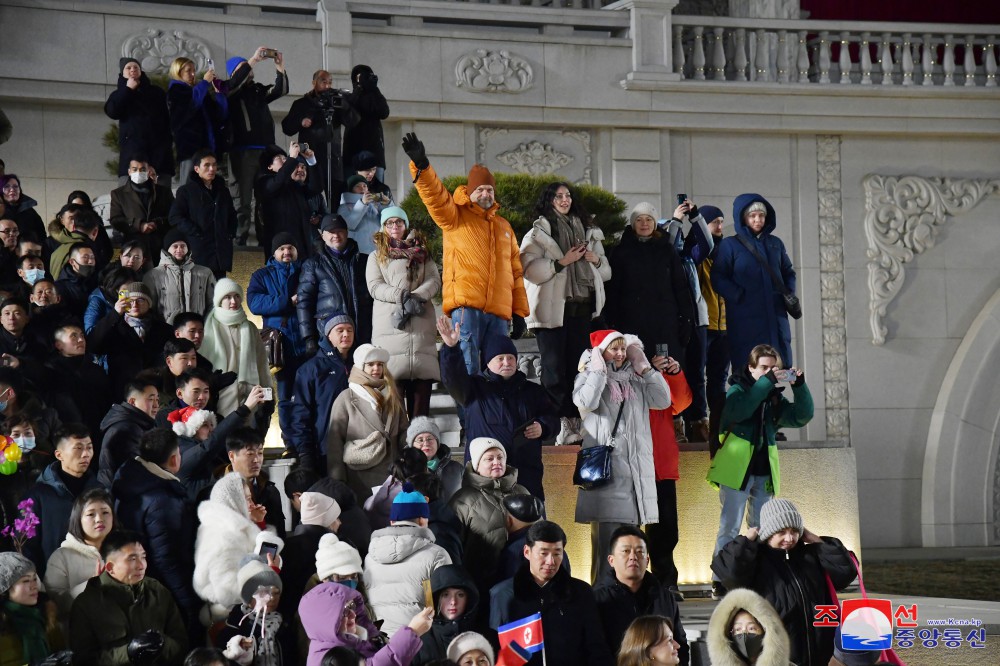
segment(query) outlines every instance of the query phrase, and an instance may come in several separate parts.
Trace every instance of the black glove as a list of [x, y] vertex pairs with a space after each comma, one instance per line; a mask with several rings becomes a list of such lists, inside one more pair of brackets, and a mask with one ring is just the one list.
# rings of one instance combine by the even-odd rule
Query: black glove
[[73, 652], [69, 650], [64, 650], [51, 654], [39, 663], [39, 666], [71, 666], [73, 658]]
[[127, 647], [127, 654], [130, 662], [135, 665], [140, 666], [152, 665], [159, 657], [164, 647], [164, 639], [161, 633], [155, 630], [149, 630], [132, 639]]
[[238, 374], [235, 372], [227, 372], [215, 371], [210, 387], [216, 396], [223, 389], [235, 383], [238, 378]]
[[423, 314], [426, 300], [411, 294], [408, 299], [405, 300], [402, 305], [402, 309], [405, 314], [412, 316], [419, 316]]
[[390, 316], [390, 322], [393, 327], [399, 330], [405, 330], [411, 316], [405, 312], [405, 308], [402, 306], [394, 308]]
[[513, 315], [512, 320], [512, 325], [510, 337], [513, 340], [517, 340], [521, 338], [527, 330], [527, 326], [523, 317], [517, 315]]
[[402, 141], [402, 147], [404, 151], [410, 158], [418, 169], [426, 169], [429, 165], [425, 150], [424, 145], [413, 132], [406, 134]]
[[311, 337], [305, 339], [305, 350], [307, 355], [312, 356], [318, 352], [319, 348], [317, 340]]
[[802, 386], [805, 382], [804, 371], [802, 374], [798, 375], [794, 382], [791, 383], [792, 388]]
[[692, 202], [689, 209], [686, 213], [689, 219], [689, 220], [693, 220], [699, 213], [699, 209], [698, 209], [697, 205]]

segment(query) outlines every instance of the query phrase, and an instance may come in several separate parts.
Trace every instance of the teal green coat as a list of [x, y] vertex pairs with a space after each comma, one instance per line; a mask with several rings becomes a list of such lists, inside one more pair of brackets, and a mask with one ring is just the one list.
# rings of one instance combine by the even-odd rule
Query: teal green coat
[[751, 460], [755, 442], [764, 442], [767, 447], [771, 478], [768, 490], [775, 495], [780, 494], [780, 473], [778, 452], [774, 435], [780, 428], [802, 428], [812, 419], [814, 412], [813, 399], [803, 377], [792, 389], [794, 403], [775, 391], [775, 380], [766, 375], [755, 381], [746, 373], [736, 375], [727, 395], [720, 423], [720, 448], [713, 459], [707, 478], [711, 485], [742, 489]]

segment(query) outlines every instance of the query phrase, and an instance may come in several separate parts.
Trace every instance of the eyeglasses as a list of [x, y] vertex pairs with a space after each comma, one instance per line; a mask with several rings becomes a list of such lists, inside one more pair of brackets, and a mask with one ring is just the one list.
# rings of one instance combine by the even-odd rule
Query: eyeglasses
[[385, 222], [385, 227], [392, 227], [401, 226], [405, 227], [405, 222], [400, 219], [391, 219]]
[[0, 234], [7, 235], [15, 235], [13, 236], [19, 235], [19, 230], [15, 228], [11, 229], [0, 229]]
[[3, 191], [15, 191], [20, 190], [20, 188], [19, 184], [15, 183], [9, 183], [9, 184], [3, 186]]

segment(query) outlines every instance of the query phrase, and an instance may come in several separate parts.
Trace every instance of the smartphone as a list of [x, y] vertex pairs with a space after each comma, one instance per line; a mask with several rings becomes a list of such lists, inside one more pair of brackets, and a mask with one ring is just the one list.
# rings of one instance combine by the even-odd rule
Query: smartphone
[[274, 59], [278, 52], [274, 49], [266, 48], [261, 51], [262, 57], [267, 58]]
[[427, 579], [422, 581], [422, 586], [424, 597], [424, 607], [427, 608], [428, 607], [433, 608], [434, 606], [433, 595], [432, 590], [431, 581]]
[[269, 554], [276, 559], [278, 555], [278, 545], [275, 543], [264, 541], [262, 541], [258, 550], [258, 554], [265, 557]]
[[655, 355], [665, 358], [669, 357], [669, 348], [667, 343], [655, 343]]
[[263, 396], [263, 401], [273, 401], [273, 389], [269, 387], [262, 388]]
[[687, 194], [677, 194], [676, 197], [677, 204], [678, 206], [683, 204], [688, 198]]
[[300, 153], [304, 153], [309, 151], [310, 148], [308, 143], [304, 142], [303, 142], [299, 144]]
[[780, 369], [774, 372], [776, 378], [780, 381], [786, 381], [790, 382], [794, 381], [795, 377], [795, 373], [793, 371], [786, 369]]
[[209, 70], [214, 70], [215, 69], [214, 60], [210, 58], [209, 57], [206, 61], [206, 69]]
[[118, 292], [118, 299], [121, 300], [127, 300], [128, 298], [129, 292], [127, 289], [123, 289]]

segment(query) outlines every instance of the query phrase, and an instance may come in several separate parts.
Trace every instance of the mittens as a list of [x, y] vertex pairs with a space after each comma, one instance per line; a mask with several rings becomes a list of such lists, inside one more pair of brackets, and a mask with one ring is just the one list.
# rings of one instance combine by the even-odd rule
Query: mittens
[[645, 374], [651, 367], [642, 349], [639, 345], [631, 345], [626, 348], [626, 359], [630, 362], [632, 367], [636, 374], [641, 376]]

